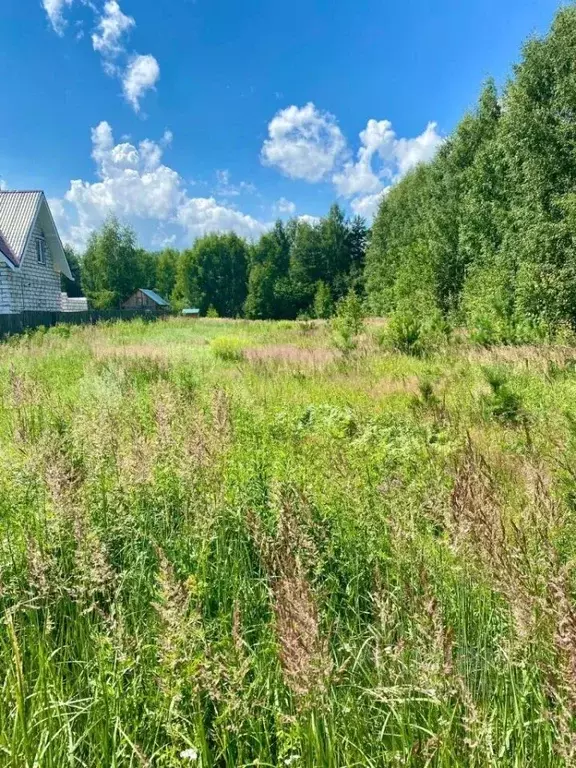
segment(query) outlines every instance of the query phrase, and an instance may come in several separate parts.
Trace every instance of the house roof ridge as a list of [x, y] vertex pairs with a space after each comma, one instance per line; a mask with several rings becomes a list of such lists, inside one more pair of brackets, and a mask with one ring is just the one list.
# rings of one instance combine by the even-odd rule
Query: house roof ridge
[[0, 227], [5, 244], [9, 246], [12, 255], [5, 254], [11, 263], [18, 269], [21, 265], [29, 239], [32, 227], [42, 204], [46, 199], [44, 193], [40, 190], [35, 191], [29, 190], [1, 190], [0, 195]]

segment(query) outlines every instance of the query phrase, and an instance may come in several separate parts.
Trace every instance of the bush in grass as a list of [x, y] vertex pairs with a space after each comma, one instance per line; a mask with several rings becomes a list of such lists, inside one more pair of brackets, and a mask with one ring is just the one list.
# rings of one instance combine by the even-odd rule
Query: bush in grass
[[505, 372], [494, 368], [485, 368], [484, 373], [491, 390], [490, 394], [484, 398], [484, 406], [486, 415], [491, 418], [504, 424], [517, 425], [524, 421], [525, 415], [521, 397], [511, 389], [508, 377]]
[[363, 332], [365, 315], [361, 300], [353, 289], [347, 295], [338, 302], [335, 316], [331, 322], [331, 327], [335, 346], [343, 352], [348, 353], [356, 349], [359, 335]]
[[214, 318], [219, 318], [219, 314], [218, 312], [213, 305], [210, 305], [206, 313], [206, 317], [209, 318], [216, 319]]
[[314, 314], [317, 319], [327, 319], [332, 316], [334, 309], [334, 304], [330, 287], [323, 281], [318, 281], [314, 301]]
[[418, 313], [415, 308], [405, 308], [398, 310], [392, 315], [388, 324], [379, 334], [377, 338], [380, 344], [391, 348], [401, 353], [418, 357], [428, 354], [447, 342], [449, 335], [449, 327], [439, 310], [431, 308]]
[[49, 330], [49, 335], [58, 337], [63, 338], [69, 338], [72, 334], [72, 326], [69, 324], [58, 324]]
[[232, 337], [223, 337], [225, 336], [213, 339], [210, 346], [213, 354], [217, 358], [224, 361], [233, 362], [241, 361], [244, 357], [244, 352], [242, 344], [239, 339]]

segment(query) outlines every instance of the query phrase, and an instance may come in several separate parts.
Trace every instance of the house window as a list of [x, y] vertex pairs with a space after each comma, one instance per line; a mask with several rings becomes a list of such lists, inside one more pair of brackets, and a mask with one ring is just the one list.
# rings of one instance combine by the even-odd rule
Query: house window
[[36, 250], [38, 263], [46, 266], [47, 260], [46, 240], [43, 237], [38, 237], [36, 240]]

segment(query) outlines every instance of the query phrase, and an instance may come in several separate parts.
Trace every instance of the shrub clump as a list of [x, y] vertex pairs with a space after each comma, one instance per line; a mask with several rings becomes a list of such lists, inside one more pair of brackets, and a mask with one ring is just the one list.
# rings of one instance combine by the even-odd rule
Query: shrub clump
[[423, 356], [442, 346], [448, 340], [449, 328], [447, 323], [439, 311], [435, 309], [418, 313], [413, 309], [400, 309], [392, 315], [389, 322], [377, 339], [381, 346], [387, 347], [404, 354], [419, 357]]
[[338, 302], [336, 309], [336, 313], [331, 323], [334, 344], [339, 349], [346, 354], [356, 349], [358, 342], [358, 338], [364, 330], [364, 320], [365, 316], [362, 302], [354, 290], [351, 290], [347, 295]]
[[521, 424], [525, 419], [525, 414], [520, 395], [511, 389], [508, 378], [505, 373], [497, 369], [490, 368], [483, 371], [490, 388], [490, 394], [485, 397], [484, 404], [486, 415], [491, 418], [504, 424], [513, 425]]
[[244, 359], [244, 349], [241, 341], [234, 337], [223, 337], [214, 338], [210, 344], [211, 350], [215, 357], [221, 360], [229, 362], [238, 362]]

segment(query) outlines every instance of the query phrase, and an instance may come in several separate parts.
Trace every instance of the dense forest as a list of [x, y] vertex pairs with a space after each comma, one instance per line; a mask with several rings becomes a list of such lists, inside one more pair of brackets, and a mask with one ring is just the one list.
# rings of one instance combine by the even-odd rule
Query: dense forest
[[280, 221], [256, 243], [248, 243], [234, 234], [212, 234], [197, 240], [190, 250], [152, 254], [138, 248], [132, 231], [112, 219], [92, 237], [79, 264], [75, 254], [69, 254], [84, 291], [96, 307], [116, 306], [139, 287], [154, 287], [177, 306], [195, 305], [204, 313], [255, 318], [329, 317], [335, 302], [351, 290], [361, 295], [370, 314], [392, 316], [403, 328], [466, 326], [483, 343], [510, 342], [546, 335], [576, 324], [576, 6], [561, 9], [547, 38], [530, 40], [501, 94], [493, 81], [486, 82], [475, 109], [467, 113], [430, 163], [420, 165], [397, 183], [383, 200], [370, 233], [363, 219], [348, 220], [337, 204], [316, 224], [300, 220]]
[[181, 252], [171, 249], [152, 253], [138, 247], [132, 230], [115, 219], [109, 219], [99, 232], [93, 233], [85, 253], [80, 260], [71, 248], [67, 250], [72, 269], [80, 278], [74, 283], [67, 282], [66, 287], [71, 293], [80, 286], [95, 308], [117, 307], [139, 287], [153, 288], [171, 301], [174, 307], [195, 306], [204, 314], [232, 317], [291, 319], [301, 316], [329, 317], [334, 303], [352, 290], [362, 294], [368, 229], [362, 218], [348, 220], [338, 206], [334, 204], [327, 217], [315, 223], [300, 220], [280, 221], [256, 243], [249, 243], [235, 234], [210, 234], [197, 240], [192, 248]]

